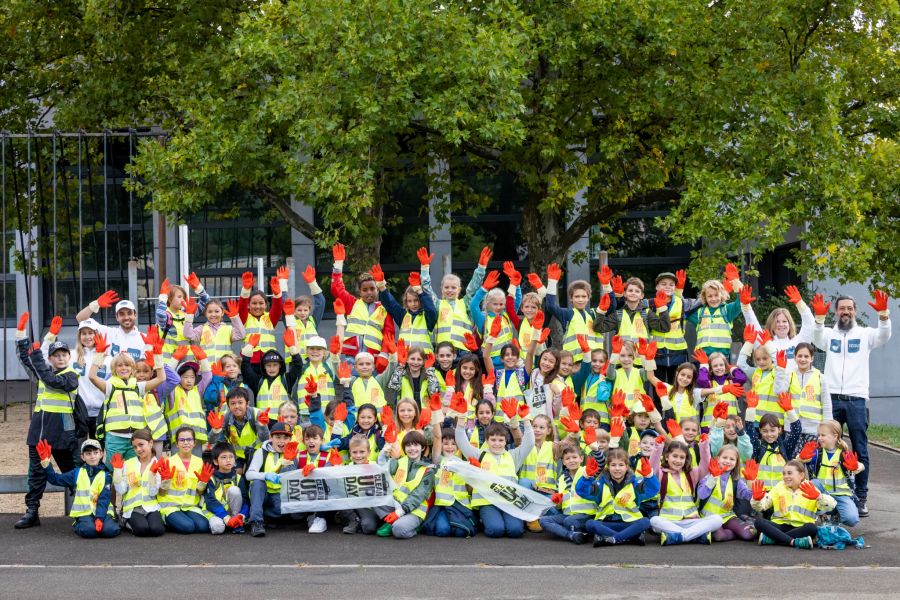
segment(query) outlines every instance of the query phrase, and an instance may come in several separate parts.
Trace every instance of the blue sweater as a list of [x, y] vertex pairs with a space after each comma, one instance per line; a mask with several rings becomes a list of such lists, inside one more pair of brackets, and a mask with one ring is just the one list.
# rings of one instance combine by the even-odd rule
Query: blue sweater
[[111, 474], [104, 464], [101, 463], [96, 466], [83, 465], [63, 474], [58, 474], [53, 470], [52, 465], [48, 465], [45, 469], [47, 480], [52, 484], [61, 487], [68, 487], [75, 490], [77, 481], [80, 470], [86, 469], [91, 482], [95, 476], [102, 471], [107, 473], [105, 484], [98, 498], [93, 518], [105, 519], [107, 515], [110, 499], [110, 492]]

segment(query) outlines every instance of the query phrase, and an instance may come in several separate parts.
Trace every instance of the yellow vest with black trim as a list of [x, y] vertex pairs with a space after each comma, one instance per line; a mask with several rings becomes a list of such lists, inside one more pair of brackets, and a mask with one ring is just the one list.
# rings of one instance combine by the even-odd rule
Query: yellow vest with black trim
[[734, 485], [730, 477], [725, 480], [724, 492], [721, 477], [717, 477], [715, 483], [715, 485], [701, 510], [702, 517], [717, 515], [721, 517], [724, 523], [728, 521], [736, 516], [733, 511], [734, 503]]
[[104, 409], [100, 415], [102, 422], [97, 423], [97, 436], [112, 432], [128, 433], [150, 426], [146, 421], [144, 403], [139, 394], [137, 380], [131, 377], [127, 382], [117, 376], [113, 376], [108, 380], [112, 387], [111, 393], [104, 401]]
[[383, 305], [378, 304], [370, 315], [368, 305], [358, 298], [347, 317], [346, 336], [358, 336], [362, 342], [358, 350], [365, 349], [374, 354], [378, 354], [381, 350], [384, 324], [388, 315], [387, 311]]
[[[69, 392], [46, 386], [43, 381], [39, 379], [37, 397], [34, 412], [42, 412], [64, 414], [72, 414], [74, 409], [74, 403], [77, 390], [73, 390]], [[56, 375], [64, 375], [70, 373], [78, 373], [70, 366], [58, 371]]]
[[351, 385], [351, 391], [354, 402], [354, 406], [358, 408], [364, 404], [368, 403], [373, 404], [376, 408], [381, 409], [386, 403], [384, 392], [378, 380], [374, 377], [367, 378], [357, 377]]
[[199, 443], [206, 442], [208, 438], [203, 410], [203, 405], [196, 386], [186, 392], [181, 385], [177, 385], [172, 393], [174, 398], [174, 402], [167, 402], [165, 414], [169, 424], [169, 431], [174, 434], [181, 426], [191, 427], [195, 434], [195, 440]]
[[494, 339], [491, 351], [491, 358], [499, 357], [504, 346], [511, 343], [515, 336], [515, 330], [510, 321], [509, 317], [504, 313], [498, 316], [493, 315], [486, 313], [484, 322], [483, 337], [487, 337], [490, 330], [495, 319], [500, 318], [501, 322], [500, 332]]
[[199, 480], [195, 472], [200, 472], [203, 467], [203, 462], [199, 457], [191, 455], [189, 466], [186, 470], [182, 460], [177, 454], [167, 458], [169, 466], [173, 468], [174, 473], [169, 490], [161, 489], [157, 496], [163, 518], [177, 511], [188, 511], [203, 515], [200, 505], [201, 494], [196, 490]]
[[[164, 360], [168, 360], [177, 348], [183, 346], [189, 346], [192, 342], [186, 338], [183, 334], [185, 318], [185, 314], [183, 310], [179, 310], [173, 313], [171, 307], [167, 307], [166, 312], [170, 316], [171, 324], [165, 333], [164, 343], [162, 352]], [[189, 349], [188, 355], [192, 354]]]
[[255, 407], [260, 410], [264, 411], [267, 409], [275, 413], [283, 402], [291, 398], [283, 374], [270, 381], [268, 378], [264, 378], [255, 399]]
[[566, 482], [565, 474], [561, 474], [558, 478], [557, 483], [557, 492], [563, 495], [560, 507], [564, 515], [584, 514], [585, 515], [595, 515], [597, 510], [596, 505], [591, 501], [580, 497], [575, 491], [575, 487], [578, 480], [584, 476], [585, 467], [579, 467], [572, 479], [571, 485]]
[[756, 422], [758, 423], [765, 414], [774, 414], [779, 418], [779, 422], [783, 424], [784, 416], [784, 412], [778, 403], [778, 394], [774, 392], [775, 376], [775, 369], [773, 368], [764, 373], [757, 369], [752, 376], [752, 389], [758, 395], [759, 401], [756, 411]]
[[609, 424], [609, 410], [607, 402], [598, 400], [597, 395], [598, 389], [601, 381], [605, 381], [605, 378], [599, 374], [591, 372], [586, 379], [581, 394], [581, 406], [582, 410], [593, 409], [597, 411], [600, 415], [601, 424]]
[[432, 354], [433, 350], [431, 339], [431, 335], [428, 328], [424, 310], [413, 316], [407, 311], [404, 316], [400, 326], [398, 339], [404, 341], [408, 347], [417, 346], [421, 348], [428, 354]]
[[428, 393], [428, 379], [423, 369], [420, 376], [419, 389], [414, 391], [409, 375], [404, 375], [401, 379], [401, 387], [399, 399], [409, 398], [418, 401], [421, 408], [429, 407], [430, 403], [430, 399]]
[[676, 474], [669, 472], [666, 478], [666, 493], [660, 508], [659, 516], [672, 521], [678, 521], [691, 518], [697, 518], [699, 514], [693, 495], [693, 491], [686, 475], [682, 470]]
[[[705, 404], [703, 416], [701, 420], [701, 427], [710, 427], [713, 420], [713, 414], [715, 406], [720, 402], [726, 402], [728, 405], [728, 416], [739, 415], [737, 398], [732, 393], [722, 393], [720, 394], [711, 394], [706, 396], [704, 400]], [[712, 386], [717, 387], [717, 385], [713, 382]]]
[[133, 456], [125, 461], [123, 469], [123, 476], [128, 485], [122, 500], [123, 506], [123, 515], [128, 516], [135, 508], [141, 508], [148, 512], [159, 511], [160, 507], [156, 496], [150, 494], [151, 481], [156, 485], [157, 474], [152, 472], [150, 468], [154, 461], [150, 462], [142, 473], [139, 459]]
[[[778, 483], [782, 481], [783, 469], [786, 463], [785, 457], [781, 455], [780, 451], [773, 452], [767, 447], [759, 461], [759, 467], [757, 479], [761, 480], [765, 483], [767, 488], [771, 488]], [[775, 448], [779, 448], [776, 443]]]
[[616, 375], [613, 387], [613, 391], [621, 390], [625, 393], [626, 406], [630, 411], [636, 402], [640, 403], [640, 396], [645, 393], [644, 382], [640, 369], [635, 366], [631, 368], [630, 373], [626, 373], [624, 368], [620, 368], [616, 369]]
[[551, 493], [555, 490], [554, 485], [557, 479], [556, 462], [553, 453], [553, 440], [545, 440], [539, 448], [535, 446], [524, 460], [519, 472], [519, 478], [532, 482], [534, 490]]
[[465, 334], [473, 331], [473, 325], [464, 301], [460, 299], [454, 300], [440, 299], [438, 303], [438, 318], [434, 331], [435, 345], [447, 341], [459, 350], [467, 350], [465, 344]]
[[788, 525], [796, 527], [811, 523], [815, 523], [818, 506], [818, 501], [806, 498], [800, 489], [793, 491], [780, 481], [769, 493], [773, 509], [772, 521], [777, 524]]
[[[470, 496], [465, 482], [461, 476], [446, 469], [439, 469], [435, 484], [435, 495], [434, 506], [450, 506], [457, 502], [466, 507], [469, 507], [470, 500]], [[441, 460], [441, 467], [451, 460], [461, 460], [457, 457], [451, 457], [443, 456]]]
[[577, 339], [577, 335], [585, 335], [589, 346], [592, 351], [602, 347], [602, 340], [594, 333], [593, 326], [593, 318], [588, 311], [581, 311], [577, 309], [573, 309], [573, 314], [568, 324], [563, 340], [563, 349], [573, 354], [574, 363], [577, 365], [582, 361], [584, 354]]
[[828, 453], [823, 449], [818, 450], [821, 456], [819, 468], [815, 478], [822, 482], [825, 492], [832, 496], [851, 496], [852, 492], [849, 486], [849, 483], [841, 464], [842, 450], [837, 448], [832, 454], [831, 458], [828, 458]]
[[268, 312], [264, 312], [259, 318], [249, 313], [244, 324], [245, 334], [243, 342], [244, 344], [248, 343], [249, 337], [254, 334], [259, 334], [260, 338], [257, 346], [252, 349], [254, 353], [258, 351], [265, 353], [267, 350], [276, 350], [275, 328], [269, 316]]
[[[423, 466], [418, 466], [411, 479], [407, 479], [409, 468], [409, 458], [405, 456], [397, 459], [398, 465], [393, 478], [396, 486], [393, 492], [393, 497], [395, 501], [402, 504], [414, 490], [418, 488], [427, 472], [427, 468]], [[410, 514], [417, 516], [424, 521], [427, 513], [427, 495], [419, 505]]]
[[621, 518], [623, 522], [633, 522], [642, 518], [637, 501], [638, 496], [633, 483], [638, 480], [634, 479], [631, 483], [623, 486], [614, 497], [612, 491], [608, 483], [604, 482], [602, 488], [600, 502], [597, 506], [596, 515], [596, 520], [604, 520], [613, 515], [617, 515]]
[[666, 332], [660, 332], [651, 329], [650, 334], [651, 340], [657, 342], [659, 350], [667, 350], [671, 352], [678, 352], [687, 351], [688, 346], [684, 336], [682, 315], [683, 313], [683, 299], [676, 293], [674, 296], [668, 311], [668, 315], [671, 325], [670, 331]]
[[726, 318], [724, 305], [720, 305], [712, 309], [703, 305], [698, 311], [698, 324], [696, 330], [696, 348], [722, 350], [727, 348], [729, 355], [732, 342], [732, 326]]
[[[69, 515], [72, 519], [85, 516], [93, 516], [96, 510], [99, 496], [107, 485], [107, 473], [104, 471], [99, 471], [91, 480], [86, 468], [80, 467], [78, 471], [73, 502]], [[110, 501], [107, 508], [107, 516], [111, 517], [114, 516], [114, 509]]]
[[218, 329], [214, 332], [207, 322], [202, 326], [200, 336], [200, 346], [206, 353], [211, 363], [217, 361], [224, 355], [232, 353], [232, 343], [233, 329], [232, 325], [223, 322], [219, 325]]
[[[507, 451], [505, 451], [498, 457], [489, 452], [484, 452], [480, 460], [482, 469], [504, 479], [517, 483], [517, 476], [515, 464], [511, 454]], [[471, 504], [472, 508], [489, 505], [489, 501], [478, 493], [477, 490], [473, 490]]]
[[792, 373], [791, 382], [791, 392], [795, 407], [798, 411], [798, 415], [802, 418], [818, 422], [823, 421], [823, 407], [821, 402], [822, 382], [822, 373], [813, 367], [805, 385], [801, 386], [799, 377], [796, 373]]

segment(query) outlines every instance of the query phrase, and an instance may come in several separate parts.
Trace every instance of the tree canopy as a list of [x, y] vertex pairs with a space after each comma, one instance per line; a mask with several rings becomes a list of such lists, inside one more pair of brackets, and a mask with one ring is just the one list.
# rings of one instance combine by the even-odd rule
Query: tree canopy
[[[57, 128], [158, 125], [169, 132], [167, 139], [144, 142], [135, 167], [157, 210], [184, 214], [214, 201], [220, 192], [238, 186], [263, 199], [293, 227], [325, 246], [340, 238], [377, 253], [391, 192], [411, 175], [426, 179], [440, 220], [483, 210], [491, 200], [475, 192], [462, 172], [510, 173], [524, 192], [523, 227], [533, 268], [563, 259], [572, 244], [589, 231], [613, 253], [618, 239], [631, 234], [616, 222], [626, 210], [670, 209], [662, 224], [674, 241], [698, 244], [689, 273], [695, 281], [716, 274], [727, 256], [742, 255], [751, 263], [782, 242], [789, 229], [798, 226], [803, 248], [792, 258], [800, 273], [898, 286], [900, 261], [895, 252], [900, 214], [897, 94], [900, 89], [896, 3], [892, 0], [683, 3], [677, 0], [465, 1], [424, 2], [412, 0], [155, 3], [59, 2], [49, 8], [15, 0], [0, 9], [0, 24], [10, 42], [0, 49], [0, 102], [13, 109], [0, 115], [7, 128], [33, 121], [41, 107], [52, 107]], [[313, 206], [318, 218], [311, 223], [295, 211], [291, 199]]]

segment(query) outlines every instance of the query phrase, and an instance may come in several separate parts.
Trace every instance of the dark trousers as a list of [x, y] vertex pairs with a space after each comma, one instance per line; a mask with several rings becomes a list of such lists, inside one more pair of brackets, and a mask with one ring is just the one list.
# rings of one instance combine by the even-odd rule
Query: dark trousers
[[650, 520], [647, 518], [642, 518], [632, 522], [612, 521], [592, 520], [587, 522], [585, 527], [588, 532], [605, 537], [611, 537], [615, 539], [616, 543], [623, 543], [637, 537], [642, 533], [650, 529]]
[[807, 537], [816, 537], [818, 529], [815, 523], [807, 523], [800, 527], [784, 524], [777, 524], [766, 519], [759, 518], [754, 521], [755, 528], [761, 533], [766, 535], [782, 545], [790, 545], [792, 539]]
[[155, 511], [144, 514], [140, 514], [134, 511], [127, 520], [128, 525], [133, 533], [136, 537], [157, 537], [165, 534], [165, 527], [160, 511]]
[[[40, 459], [35, 446], [28, 446], [29, 461], [28, 482], [28, 490], [25, 497], [26, 508], [38, 510], [47, 483], [47, 476], [40, 463]], [[58, 467], [61, 474], [72, 470], [76, 466], [73, 455], [73, 451], [69, 448], [52, 449], [52, 456]]]
[[867, 435], [867, 417], [866, 402], [864, 398], [831, 393], [833, 419], [839, 422], [843, 427], [845, 423], [848, 429], [853, 451], [857, 454], [860, 463], [866, 466], [862, 473], [855, 475], [856, 495], [864, 501], [867, 497], [867, 486], [870, 470]]

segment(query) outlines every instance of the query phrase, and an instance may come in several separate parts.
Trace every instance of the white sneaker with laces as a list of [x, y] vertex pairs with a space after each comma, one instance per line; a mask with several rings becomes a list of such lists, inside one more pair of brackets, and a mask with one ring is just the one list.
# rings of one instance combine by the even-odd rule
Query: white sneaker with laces
[[327, 523], [324, 518], [318, 517], [313, 517], [308, 523], [309, 527], [308, 532], [312, 534], [316, 534], [323, 533], [327, 531]]

